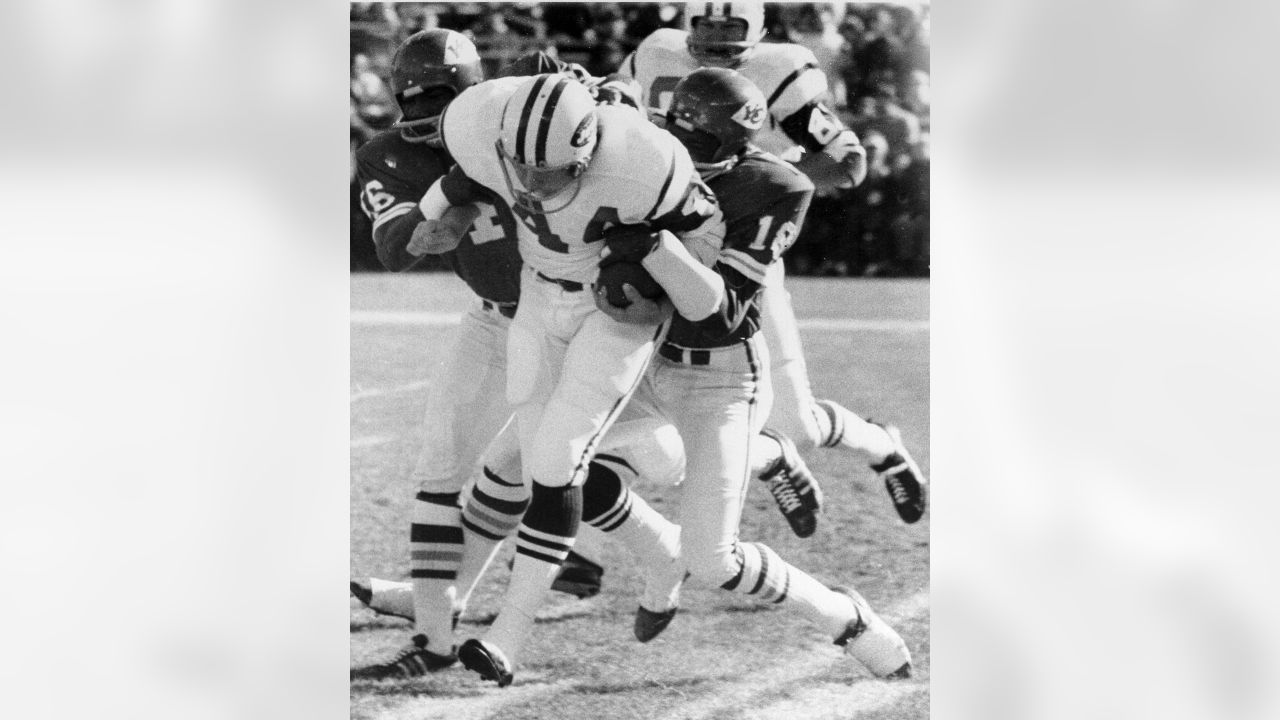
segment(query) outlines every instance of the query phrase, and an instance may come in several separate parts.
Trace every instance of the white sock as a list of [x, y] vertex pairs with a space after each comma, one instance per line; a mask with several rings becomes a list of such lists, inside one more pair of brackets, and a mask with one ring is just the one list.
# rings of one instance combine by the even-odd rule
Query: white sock
[[815, 404], [814, 416], [818, 418], [823, 429], [826, 440], [823, 444], [828, 447], [838, 446], [864, 454], [872, 465], [881, 462], [895, 451], [895, 446], [892, 439], [882, 427], [866, 421], [846, 408], [829, 400], [817, 400]]
[[774, 439], [766, 435], [757, 434], [752, 440], [750, 447], [751, 471], [753, 479], [757, 477], [776, 462], [782, 455], [781, 445]]
[[537, 612], [559, 568], [557, 564], [550, 563], [517, 553], [502, 608], [484, 639], [497, 645], [514, 667], [525, 640], [532, 629]]
[[789, 571], [790, 582], [786, 598], [786, 602], [795, 606], [833, 640], [844, 632], [849, 622], [855, 618], [857, 613], [852, 600], [847, 596], [832, 590], [803, 571], [790, 565]]

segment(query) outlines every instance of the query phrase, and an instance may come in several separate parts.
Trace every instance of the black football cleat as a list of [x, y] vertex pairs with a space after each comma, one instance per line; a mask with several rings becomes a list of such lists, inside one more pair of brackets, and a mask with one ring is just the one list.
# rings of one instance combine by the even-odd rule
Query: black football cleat
[[925, 512], [926, 504], [926, 480], [923, 474], [901, 440], [900, 432], [896, 426], [873, 423], [883, 428], [895, 444], [895, 451], [880, 463], [870, 466], [884, 482], [886, 490], [890, 496], [901, 519], [906, 523], [911, 524], [920, 520]]
[[638, 605], [634, 622], [634, 635], [639, 642], [646, 643], [652, 640], [662, 633], [670, 624], [678, 612], [678, 606], [662, 612], [655, 612]]
[[584, 599], [595, 596], [601, 591], [603, 570], [601, 566], [574, 552], [570, 551], [560, 568], [551, 586], [552, 590], [576, 596], [580, 599]]
[[456, 651], [446, 655], [431, 652], [427, 650], [427, 637], [421, 633], [412, 637], [410, 644], [399, 651], [393, 659], [385, 663], [354, 669], [350, 673], [350, 680], [366, 680], [401, 679], [418, 677], [445, 669], [459, 661]]
[[502, 652], [497, 646], [478, 639], [467, 639], [458, 650], [458, 658], [462, 663], [464, 667], [479, 674], [482, 679], [495, 681], [500, 688], [510, 685], [513, 680], [513, 671], [510, 663]]
[[821, 488], [799, 454], [793, 441], [776, 431], [765, 429], [760, 433], [777, 441], [782, 451], [780, 457], [769, 467], [762, 472], [759, 479], [765, 483], [791, 528], [798, 537], [807, 538], [815, 532], [822, 501]]

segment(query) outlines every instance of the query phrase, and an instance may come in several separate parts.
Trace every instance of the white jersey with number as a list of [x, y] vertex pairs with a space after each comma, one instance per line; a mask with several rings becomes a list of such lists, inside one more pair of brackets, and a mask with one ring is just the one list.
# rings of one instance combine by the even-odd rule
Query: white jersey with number
[[649, 223], [662, 228], [664, 220], [691, 203], [687, 214], [705, 214], [707, 202], [703, 193], [690, 190], [704, 187], [685, 149], [670, 135], [647, 122], [643, 115], [626, 106], [598, 105], [599, 142], [576, 196], [566, 208], [546, 214], [529, 212], [518, 206], [507, 184], [496, 148], [504, 107], [524, 78], [498, 78], [470, 87], [451, 103], [442, 122], [442, 134], [449, 152], [468, 177], [503, 197], [521, 221], [519, 248], [525, 264], [551, 278], [591, 284], [597, 275], [603, 230], [611, 225]]
[[[735, 69], [756, 85], [767, 99], [771, 123], [761, 130], [753, 142], [763, 149], [788, 160], [798, 159], [799, 145], [782, 130], [781, 123], [807, 105], [824, 97], [828, 91], [826, 76], [819, 68], [811, 50], [795, 44], [761, 42], [756, 45], [746, 60]], [[687, 50], [687, 31], [672, 29], [659, 29], [647, 37], [619, 68], [620, 72], [637, 80], [641, 87], [643, 103], [653, 118], [663, 117], [670, 104], [676, 84], [687, 75], [702, 66]], [[823, 138], [826, 128], [806, 128], [817, 138]]]

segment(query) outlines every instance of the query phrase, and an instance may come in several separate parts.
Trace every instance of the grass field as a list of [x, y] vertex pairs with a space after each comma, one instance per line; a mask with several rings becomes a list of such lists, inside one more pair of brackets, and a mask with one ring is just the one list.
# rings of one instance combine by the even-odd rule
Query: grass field
[[[928, 717], [930, 664], [929, 619], [929, 516], [912, 527], [900, 523], [885, 492], [864, 464], [835, 450], [808, 452], [807, 460], [823, 485], [828, 503], [817, 533], [804, 541], [793, 536], [766, 491], [754, 487], [742, 523], [742, 538], [766, 542], [788, 560], [824, 581], [852, 584], [898, 629], [914, 655], [915, 673], [909, 681], [885, 682], [872, 677], [796, 614], [721, 591], [689, 587], [683, 595], [681, 613], [663, 637], [643, 646], [630, 633], [641, 581], [624, 548], [608, 546], [603, 593], [584, 602], [555, 593], [526, 650], [514, 684], [502, 690], [458, 666], [421, 680], [354, 683], [351, 690], [352, 718], [555, 719], [873, 718], [887, 720]], [[352, 275], [351, 480], [351, 576], [407, 577], [407, 513], [413, 490], [406, 480], [415, 458], [425, 396], [434, 363], [450, 345], [457, 316], [470, 302], [465, 286], [451, 275]], [[928, 282], [916, 280], [837, 280], [789, 279], [816, 394], [840, 402], [859, 414], [896, 423], [926, 474], [929, 470]], [[407, 640], [410, 623], [359, 609], [350, 617], [352, 667], [384, 659]], [[482, 634], [484, 621], [497, 609], [512, 548], [506, 546], [475, 596], [459, 629], [460, 639]], [[638, 491], [660, 509], [674, 495], [671, 488], [641, 484]]]

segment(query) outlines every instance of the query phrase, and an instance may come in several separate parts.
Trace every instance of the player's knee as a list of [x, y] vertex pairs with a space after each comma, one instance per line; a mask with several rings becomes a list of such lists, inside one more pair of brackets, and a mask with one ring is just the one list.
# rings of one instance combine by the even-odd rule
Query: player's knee
[[[546, 448], [541, 446], [534, 449], [527, 461], [529, 474], [537, 483], [550, 487], [563, 487], [571, 485], [575, 479], [572, 464], [567, 461], [563, 448]], [[585, 477], [585, 468], [583, 475]]]
[[582, 520], [588, 523], [598, 520], [616, 505], [623, 492], [623, 483], [618, 473], [607, 465], [598, 461], [594, 461], [590, 464], [586, 482], [583, 487]]
[[685, 555], [688, 571], [694, 576], [707, 583], [718, 586], [732, 578], [736, 575], [741, 564], [733, 551], [732, 543], [723, 543], [711, 548], [693, 548], [685, 546], [682, 550]]
[[675, 483], [683, 476], [685, 464], [685, 453], [682, 439], [675, 427], [671, 425], [663, 425], [653, 431], [652, 435], [644, 442], [629, 448], [624, 455], [639, 476], [648, 480], [666, 483]]
[[415, 472], [411, 477], [419, 492], [433, 495], [448, 494], [456, 494], [460, 492], [465, 484], [466, 478], [462, 473], [454, 473], [444, 476]]
[[786, 408], [784, 412], [775, 412], [769, 419], [768, 426], [790, 438], [802, 452], [821, 447], [830, 435], [830, 425], [826, 415], [815, 402], [805, 407]]
[[518, 436], [513, 423], [502, 430], [486, 448], [482, 458], [483, 466], [500, 477], [520, 479], [522, 471], [522, 460], [520, 452]]

